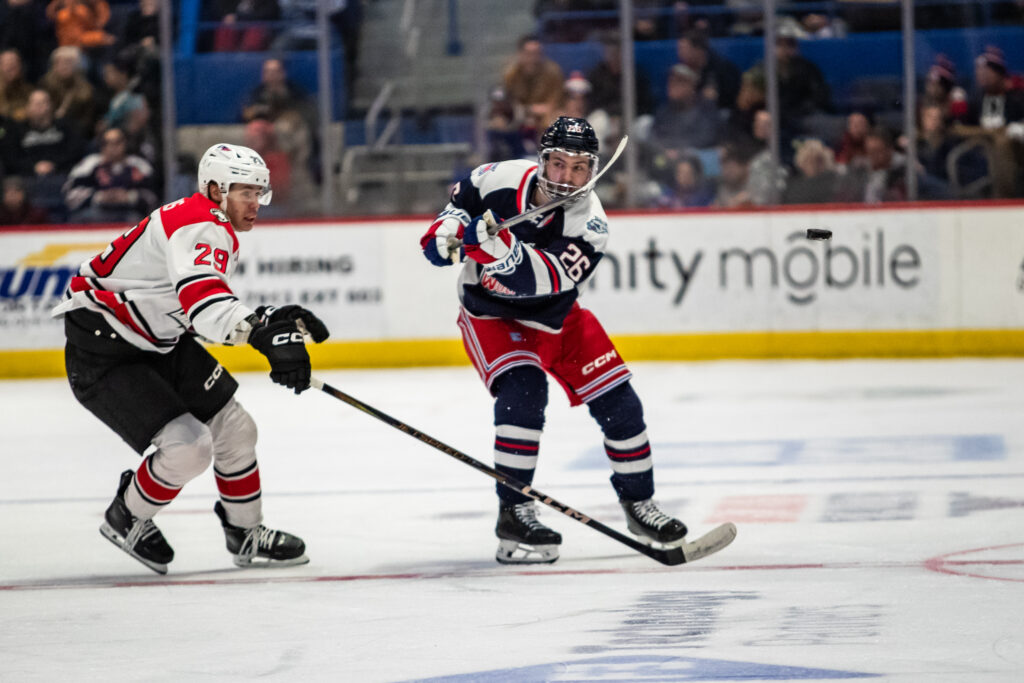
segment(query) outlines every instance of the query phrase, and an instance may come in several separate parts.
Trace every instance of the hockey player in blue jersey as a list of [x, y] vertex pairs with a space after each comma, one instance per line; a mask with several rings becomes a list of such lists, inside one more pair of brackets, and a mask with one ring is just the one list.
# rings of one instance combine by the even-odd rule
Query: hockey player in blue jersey
[[[547, 129], [540, 140], [539, 164], [520, 159], [482, 165], [454, 186], [448, 204], [420, 241], [426, 258], [436, 266], [452, 266], [455, 240], [461, 240], [465, 259], [459, 280], [460, 311], [458, 321], [467, 353], [494, 400], [495, 427], [494, 456], [496, 469], [527, 484], [533, 482], [548, 395], [546, 372], [561, 384], [573, 406], [585, 404], [603, 432], [605, 449], [613, 471], [611, 481], [626, 516], [628, 529], [643, 541], [657, 546], [682, 544], [687, 526], [660, 511], [652, 499], [654, 492], [652, 461], [641, 403], [630, 382], [631, 374], [596, 317], [578, 304], [579, 290], [593, 273], [604, 252], [608, 236], [607, 218], [598, 197], [591, 192], [536, 219], [498, 230], [499, 222], [572, 193], [593, 178], [598, 166], [598, 139], [586, 119], [562, 116]], [[534, 500], [499, 484], [498, 549], [495, 558], [502, 563], [549, 563], [557, 561], [561, 535], [538, 521]]]

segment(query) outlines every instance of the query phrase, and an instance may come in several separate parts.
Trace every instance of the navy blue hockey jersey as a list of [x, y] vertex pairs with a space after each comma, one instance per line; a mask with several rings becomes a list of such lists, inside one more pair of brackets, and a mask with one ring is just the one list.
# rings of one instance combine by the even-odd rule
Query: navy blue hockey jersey
[[[511, 271], [506, 267], [500, 272], [489, 272], [488, 268], [472, 260], [466, 260], [459, 278], [459, 294], [461, 303], [472, 316], [512, 319], [540, 329], [558, 330], [579, 294], [579, 288], [593, 273], [604, 252], [608, 236], [606, 215], [597, 196], [592, 192], [567, 208], [557, 208], [540, 218], [513, 226], [511, 231], [521, 244], [523, 256]], [[537, 183], [537, 164], [524, 160], [513, 160], [480, 166], [454, 186], [449, 203], [434, 222], [446, 222], [452, 233], [489, 209], [502, 221], [534, 208], [531, 202]]]

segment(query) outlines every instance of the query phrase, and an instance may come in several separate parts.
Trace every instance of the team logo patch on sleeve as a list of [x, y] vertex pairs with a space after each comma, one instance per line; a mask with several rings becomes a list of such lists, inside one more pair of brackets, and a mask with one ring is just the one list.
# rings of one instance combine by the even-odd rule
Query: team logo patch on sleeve
[[586, 223], [586, 229], [599, 234], [606, 234], [608, 231], [607, 222], [601, 218], [597, 217], [593, 217]]
[[210, 213], [220, 222], [226, 223], [230, 221], [227, 216], [221, 209], [217, 208], [211, 208]]

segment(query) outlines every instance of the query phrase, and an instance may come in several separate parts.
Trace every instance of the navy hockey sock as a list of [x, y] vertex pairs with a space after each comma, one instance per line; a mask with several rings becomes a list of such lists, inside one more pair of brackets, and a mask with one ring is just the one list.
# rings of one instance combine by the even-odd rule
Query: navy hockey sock
[[[543, 371], [533, 366], [520, 366], [511, 369], [499, 376], [492, 384], [492, 392], [495, 397], [495, 423], [496, 431], [494, 451], [495, 469], [528, 485], [532, 483], [539, 450], [539, 443], [544, 423], [544, 414], [548, 398], [546, 377]], [[529, 498], [497, 483], [497, 493], [502, 502], [509, 504], [525, 503]]]
[[601, 428], [604, 435], [605, 450], [613, 470], [611, 482], [619, 497], [628, 500], [645, 500], [652, 497], [654, 492], [653, 469], [650, 446], [646, 433], [641, 402], [631, 384], [627, 382], [588, 403], [588, 409]]

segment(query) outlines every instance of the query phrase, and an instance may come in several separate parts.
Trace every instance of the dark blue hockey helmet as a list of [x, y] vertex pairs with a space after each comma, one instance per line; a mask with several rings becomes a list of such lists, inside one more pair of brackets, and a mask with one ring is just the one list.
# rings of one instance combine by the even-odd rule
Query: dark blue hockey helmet
[[540, 138], [538, 182], [544, 193], [551, 198], [567, 196], [578, 189], [576, 185], [554, 182], [547, 177], [547, 166], [551, 153], [557, 151], [572, 156], [585, 156], [590, 166], [590, 178], [597, 172], [599, 142], [593, 127], [583, 118], [561, 116], [548, 127]]
[[548, 127], [540, 139], [540, 149], [557, 148], [576, 154], [589, 154], [597, 156], [599, 148], [599, 141], [593, 128], [586, 119], [566, 116], [559, 116], [557, 120]]

